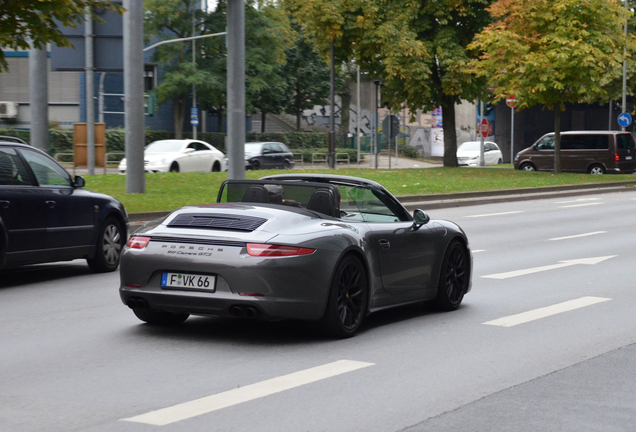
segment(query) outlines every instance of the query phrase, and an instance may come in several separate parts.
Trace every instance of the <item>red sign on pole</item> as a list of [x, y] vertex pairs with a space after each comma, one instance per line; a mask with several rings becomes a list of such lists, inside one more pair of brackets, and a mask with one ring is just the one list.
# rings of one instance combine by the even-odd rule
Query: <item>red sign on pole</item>
[[516, 100], [514, 95], [511, 95], [510, 97], [506, 99], [506, 103], [508, 107], [513, 108], [515, 108], [517, 104], [517, 100]]
[[486, 118], [483, 118], [480, 125], [480, 131], [483, 137], [486, 138], [488, 135], [489, 126], [488, 121]]

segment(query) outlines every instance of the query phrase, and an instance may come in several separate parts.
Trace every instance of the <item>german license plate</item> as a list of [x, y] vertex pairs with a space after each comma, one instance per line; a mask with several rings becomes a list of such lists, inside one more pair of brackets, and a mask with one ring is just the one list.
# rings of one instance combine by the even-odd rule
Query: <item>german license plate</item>
[[632, 160], [632, 156], [626, 156], [626, 158], [624, 159], [628, 160]]
[[173, 273], [165, 272], [162, 274], [161, 285], [162, 287], [179, 289], [191, 289], [211, 291], [215, 291], [215, 276], [207, 275], [190, 274], [180, 273]]

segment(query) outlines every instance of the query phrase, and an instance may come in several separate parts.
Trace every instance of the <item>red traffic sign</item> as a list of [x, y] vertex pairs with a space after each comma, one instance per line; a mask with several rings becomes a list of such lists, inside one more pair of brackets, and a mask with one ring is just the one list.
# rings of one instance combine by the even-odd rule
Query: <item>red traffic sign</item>
[[485, 118], [483, 118], [480, 125], [480, 131], [483, 137], [485, 138], [488, 136], [489, 124], [487, 119]]
[[506, 99], [506, 103], [508, 107], [513, 108], [515, 108], [517, 104], [517, 100], [516, 100], [514, 95], [511, 95], [510, 97]]

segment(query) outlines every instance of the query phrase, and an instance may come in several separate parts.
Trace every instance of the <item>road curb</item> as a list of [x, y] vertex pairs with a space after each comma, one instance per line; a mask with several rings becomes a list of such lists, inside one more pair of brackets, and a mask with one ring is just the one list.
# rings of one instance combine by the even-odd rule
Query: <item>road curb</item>
[[[466, 206], [504, 202], [509, 202], [533, 199], [538, 199], [603, 193], [620, 192], [636, 188], [636, 181], [615, 182], [602, 184], [591, 184], [556, 186], [499, 190], [493, 191], [485, 191], [407, 196], [397, 196], [398, 200], [410, 211], [419, 208], [424, 210]], [[130, 223], [138, 226], [144, 222], [168, 215], [172, 211], [157, 211], [153, 212], [128, 213]]]

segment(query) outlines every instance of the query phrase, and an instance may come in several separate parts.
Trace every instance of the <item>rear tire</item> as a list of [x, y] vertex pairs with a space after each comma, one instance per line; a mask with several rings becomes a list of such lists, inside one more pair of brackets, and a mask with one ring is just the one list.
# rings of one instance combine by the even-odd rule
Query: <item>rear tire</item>
[[108, 217], [104, 222], [99, 232], [95, 249], [94, 257], [87, 260], [88, 264], [92, 271], [97, 272], [110, 272], [116, 270], [119, 264], [122, 250], [126, 241], [123, 230], [119, 221], [112, 217]]
[[602, 165], [598, 164], [594, 164], [588, 169], [588, 173], [594, 175], [601, 175], [605, 174], [605, 169]]
[[283, 169], [287, 170], [291, 169], [291, 166], [289, 162], [288, 161], [284, 161], [283, 165]]
[[503, 164], [503, 161], [500, 157], [497, 163], [498, 164]]
[[534, 165], [530, 163], [526, 162], [527, 163], [523, 163], [520, 167], [520, 170], [527, 171], [536, 171], [536, 169]]
[[359, 328], [366, 314], [368, 294], [367, 280], [365, 270], [359, 259], [352, 255], [346, 255], [339, 263], [336, 269], [328, 298], [326, 310], [320, 324], [323, 329], [331, 336], [338, 338], [348, 338], [354, 335]]
[[459, 240], [454, 240], [450, 244], [445, 254], [441, 269], [437, 295], [433, 301], [434, 306], [439, 310], [450, 311], [457, 309], [460, 305], [464, 296], [468, 290], [470, 279], [470, 268], [468, 252], [465, 246]]
[[213, 164], [211, 171], [214, 172], [220, 172], [220, 165], [218, 161], [215, 161]]
[[190, 315], [186, 313], [175, 313], [145, 308], [134, 308], [133, 311], [136, 316], [141, 320], [149, 324], [164, 325], [177, 325], [183, 323]]

